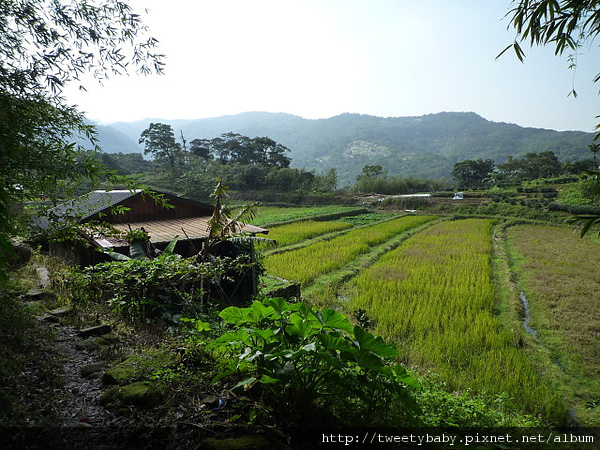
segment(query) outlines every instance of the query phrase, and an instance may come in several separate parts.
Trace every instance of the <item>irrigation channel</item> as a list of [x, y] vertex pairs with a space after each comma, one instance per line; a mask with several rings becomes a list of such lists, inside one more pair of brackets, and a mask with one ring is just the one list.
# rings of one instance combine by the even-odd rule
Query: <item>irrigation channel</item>
[[529, 325], [531, 320], [531, 316], [528, 301], [524, 292], [520, 290], [520, 298], [522, 302], [524, 309], [524, 317], [523, 326], [526, 332], [530, 334], [535, 340], [535, 341], [539, 343], [539, 340], [537, 334], [537, 330], [534, 329]]

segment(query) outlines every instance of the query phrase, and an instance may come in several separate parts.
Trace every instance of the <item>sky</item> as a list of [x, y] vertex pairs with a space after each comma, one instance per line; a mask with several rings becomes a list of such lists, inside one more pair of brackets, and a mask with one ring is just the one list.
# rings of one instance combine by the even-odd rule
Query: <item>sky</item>
[[[102, 124], [151, 118], [168, 120], [206, 118], [252, 111], [283, 112], [311, 119], [328, 118], [345, 112], [388, 117], [418, 116], [446, 111], [472, 111], [491, 121], [513, 123], [526, 127], [591, 131], [600, 120], [599, 84], [591, 82], [600, 69], [600, 52], [596, 47], [582, 50], [577, 56], [577, 70], [568, 69], [567, 56], [556, 57], [551, 47], [527, 48], [525, 62], [521, 64], [512, 51], [495, 58], [516, 37], [505, 17], [512, 0], [171, 0], [130, 0], [129, 4], [142, 13], [152, 36], [159, 40], [159, 51], [166, 55], [164, 75], [112, 77], [101, 85], [94, 81], [84, 80], [87, 91], [71, 88], [64, 91], [69, 103], [76, 105], [90, 119]], [[568, 95], [573, 88], [578, 92], [577, 98]]]

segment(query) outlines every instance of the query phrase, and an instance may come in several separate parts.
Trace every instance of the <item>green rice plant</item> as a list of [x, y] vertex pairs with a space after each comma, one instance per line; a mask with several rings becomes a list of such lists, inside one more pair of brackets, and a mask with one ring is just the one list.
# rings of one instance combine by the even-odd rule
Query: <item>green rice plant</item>
[[325, 234], [337, 231], [341, 231], [352, 227], [351, 223], [344, 222], [307, 220], [305, 221], [295, 222], [275, 227], [269, 229], [269, 238], [277, 241], [279, 247], [284, 247], [293, 244]]
[[350, 309], [365, 309], [367, 315], [375, 320], [377, 333], [398, 344], [405, 362], [423, 369], [432, 369], [454, 389], [473, 389], [495, 393], [506, 392], [515, 399], [518, 406], [552, 419], [563, 418], [565, 411], [559, 396], [543, 383], [513, 334], [501, 326], [493, 311], [495, 300], [491, 261], [491, 221], [480, 218], [442, 222], [406, 240], [403, 245], [383, 256], [379, 262], [362, 272], [350, 282]]
[[378, 245], [403, 232], [434, 219], [434, 216], [405, 216], [397, 219], [350, 231], [331, 240], [317, 242], [308, 246], [288, 252], [270, 255], [265, 260], [265, 267], [269, 273], [285, 279], [299, 281], [302, 286], [306, 286], [320, 275], [336, 270], [355, 259], [360, 255], [368, 252], [371, 247]]
[[361, 208], [331, 205], [325, 206], [303, 207], [276, 207], [270, 206], [260, 207], [256, 216], [252, 222], [253, 225], [261, 226], [265, 226], [284, 223], [288, 221], [311, 218], [318, 216], [322, 216], [338, 214], [342, 215], [347, 214], [358, 214], [365, 209]]

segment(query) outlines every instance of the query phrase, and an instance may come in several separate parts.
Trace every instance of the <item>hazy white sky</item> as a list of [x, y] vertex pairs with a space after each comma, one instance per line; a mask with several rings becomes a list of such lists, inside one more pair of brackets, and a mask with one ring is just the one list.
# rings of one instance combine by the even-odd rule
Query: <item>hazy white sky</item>
[[[489, 120], [531, 127], [592, 131], [600, 114], [599, 87], [591, 82], [600, 67], [600, 51], [585, 52], [578, 56], [578, 71], [569, 70], [566, 57], [555, 57], [551, 48], [529, 49], [523, 65], [510, 51], [496, 61], [495, 56], [511, 42], [514, 37], [504, 16], [512, 4], [509, 0], [261, 0], [131, 0], [137, 10], [149, 9], [145, 22], [160, 42], [160, 51], [167, 55], [165, 75], [144, 77], [133, 76], [115, 77], [101, 85], [87, 83], [87, 92], [68, 90], [66, 96], [92, 119], [104, 123], [152, 118], [191, 119], [233, 114], [248, 111], [286, 112], [311, 119], [330, 117], [345, 112], [385, 116], [413, 116], [446, 111], [474, 111]], [[579, 95], [577, 99], [567, 95], [574, 85]]]

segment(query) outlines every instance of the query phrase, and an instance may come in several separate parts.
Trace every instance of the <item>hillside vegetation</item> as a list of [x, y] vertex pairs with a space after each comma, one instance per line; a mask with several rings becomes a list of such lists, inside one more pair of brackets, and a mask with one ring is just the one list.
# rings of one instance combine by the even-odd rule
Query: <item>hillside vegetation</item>
[[[176, 132], [182, 131], [188, 141], [195, 139], [211, 139], [232, 131], [249, 137], [267, 136], [291, 149], [292, 166], [323, 173], [330, 168], [336, 168], [341, 186], [352, 184], [364, 165], [369, 164], [382, 165], [390, 174], [426, 178], [449, 178], [454, 163], [467, 159], [491, 159], [498, 164], [505, 162], [509, 155], [521, 156], [532, 152], [553, 151], [561, 161], [575, 161], [588, 157], [587, 146], [592, 142], [593, 134], [576, 131], [559, 132], [552, 130], [525, 128], [512, 124], [491, 122], [473, 113], [449, 112], [413, 117], [382, 117], [354, 114], [345, 114], [326, 119], [310, 120], [287, 114], [253, 112], [229, 116], [195, 120], [159, 121], [170, 124]], [[149, 120], [130, 123], [114, 123], [100, 129], [100, 140], [106, 152], [142, 152], [137, 142], [142, 131], [154, 120]], [[129, 137], [129, 144], [124, 144], [123, 135]]]

